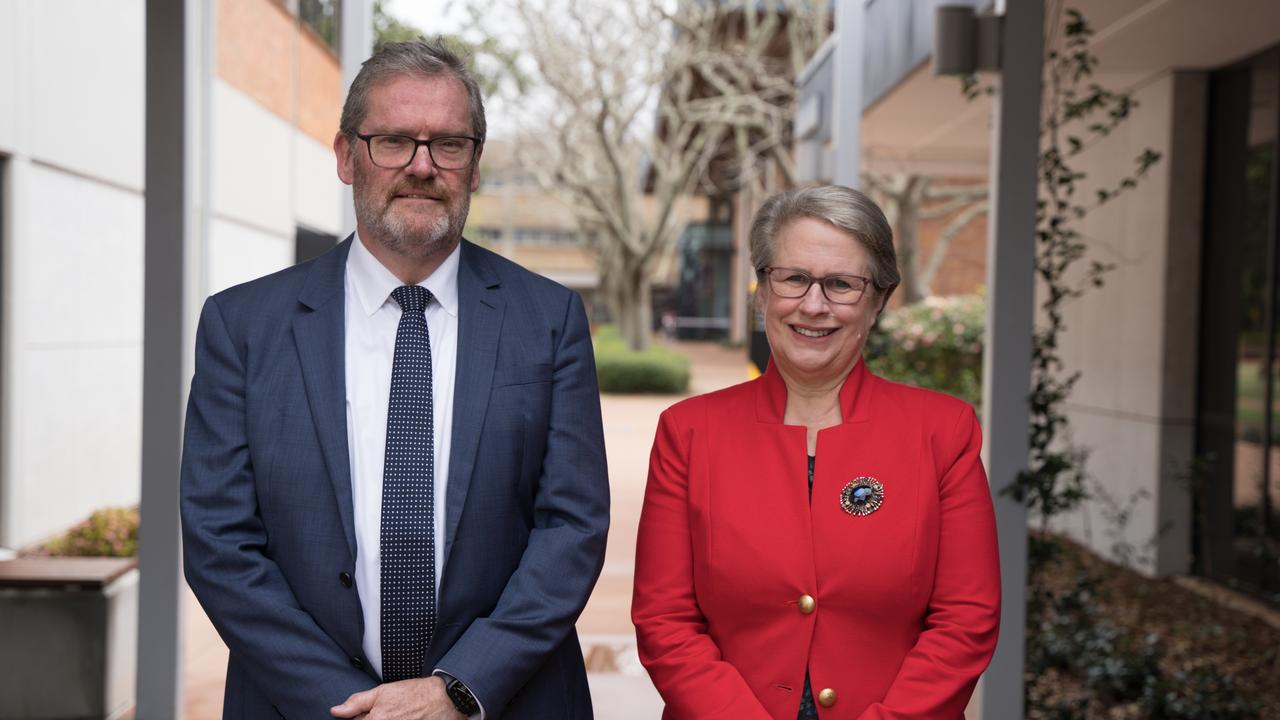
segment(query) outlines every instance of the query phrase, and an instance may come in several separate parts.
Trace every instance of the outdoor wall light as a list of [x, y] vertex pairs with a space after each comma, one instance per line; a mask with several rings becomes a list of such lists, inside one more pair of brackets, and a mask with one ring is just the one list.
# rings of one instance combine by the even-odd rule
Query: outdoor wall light
[[934, 75], [968, 75], [975, 72], [998, 71], [1000, 67], [1000, 31], [1002, 16], [993, 14], [978, 14], [971, 5], [941, 5], [936, 8], [932, 71]]

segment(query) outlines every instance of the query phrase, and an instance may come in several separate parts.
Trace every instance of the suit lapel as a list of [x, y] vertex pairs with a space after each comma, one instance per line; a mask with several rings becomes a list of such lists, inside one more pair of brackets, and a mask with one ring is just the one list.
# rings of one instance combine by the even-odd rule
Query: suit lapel
[[324, 459], [336, 497], [344, 533], [353, 558], [356, 553], [349, 455], [347, 441], [345, 389], [345, 313], [344, 290], [346, 261], [352, 239], [348, 238], [340, 246], [317, 259], [299, 296], [300, 302], [310, 310], [293, 320], [293, 330], [308, 400]]
[[459, 297], [459, 336], [453, 409], [453, 424], [447, 485], [447, 515], [445, 557], [449, 556], [472, 478], [480, 435], [483, 427], [489, 399], [505, 305], [496, 275], [478, 248], [464, 240], [461, 254], [458, 277]]

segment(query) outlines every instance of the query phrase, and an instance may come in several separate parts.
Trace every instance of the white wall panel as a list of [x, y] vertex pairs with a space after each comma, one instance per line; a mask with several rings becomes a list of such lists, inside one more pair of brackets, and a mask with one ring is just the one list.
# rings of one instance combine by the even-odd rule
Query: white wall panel
[[145, 86], [144, 16], [142, 0], [42, 0], [38, 2], [22, 2], [17, 23], [21, 37], [22, 93], [16, 96], [20, 138], [28, 145], [22, 150], [39, 159], [134, 188], [142, 188]]
[[337, 176], [336, 161], [332, 148], [317, 142], [309, 136], [299, 132], [295, 134], [294, 183], [294, 204], [297, 222], [312, 229], [337, 235], [342, 232], [342, 204], [345, 200], [342, 191], [343, 185]]
[[18, 14], [18, 0], [0, 0], [0, 97], [5, 100], [0, 102], [0, 152], [14, 152], [18, 146], [17, 129], [17, 120], [19, 104], [11, 100], [20, 97], [20, 83], [22, 76], [20, 65]]
[[[1165, 352], [1164, 323], [1166, 292], [1177, 290], [1165, 288], [1168, 237], [1171, 121], [1173, 85], [1172, 76], [1165, 76], [1136, 94], [1140, 106], [1116, 132], [1073, 162], [1088, 175], [1077, 194], [1088, 204], [1096, 187], [1112, 187], [1135, 169], [1134, 160], [1145, 146], [1164, 154], [1164, 158], [1136, 188], [1123, 197], [1093, 210], [1079, 226], [1089, 247], [1090, 258], [1115, 265], [1101, 289], [1089, 289], [1080, 300], [1071, 302], [1067, 310], [1068, 331], [1063, 353], [1070, 368], [1082, 370], [1084, 374], [1072, 400], [1082, 405], [1155, 418], [1163, 414], [1161, 369]], [[1178, 298], [1192, 308], [1192, 298]]]
[[1105, 556], [1117, 561], [1128, 562], [1135, 569], [1148, 573], [1155, 572], [1157, 565], [1156, 550], [1160, 542], [1163, 529], [1159, 520], [1158, 495], [1162, 486], [1161, 441], [1162, 429], [1158, 423], [1094, 412], [1076, 411], [1068, 414], [1075, 430], [1072, 440], [1091, 450], [1087, 463], [1096, 484], [1092, 489], [1095, 499], [1084, 504], [1080, 510], [1060, 518], [1055, 526]]
[[17, 209], [28, 216], [21, 236], [13, 238], [20, 273], [17, 296], [13, 298], [15, 312], [25, 320], [24, 343], [140, 343], [142, 338], [143, 196], [33, 164], [24, 193], [24, 207]]
[[4, 351], [6, 429], [0, 546], [19, 547], [46, 539], [101, 507], [132, 504], [138, 500], [141, 426], [143, 196], [24, 160], [13, 163], [14, 192], [5, 277], [6, 332]]
[[208, 273], [210, 294], [279, 270], [292, 265], [294, 260], [294, 239], [292, 233], [286, 236], [267, 233], [223, 219], [215, 219], [212, 223], [208, 252]]
[[264, 229], [292, 236], [295, 229], [293, 214], [293, 128], [238, 91], [221, 81], [215, 81], [214, 88], [212, 163], [213, 207], [217, 213]]
[[[1101, 288], [1091, 288], [1067, 306], [1061, 348], [1067, 371], [1083, 373], [1069, 402], [1076, 442], [1089, 450], [1088, 469], [1099, 485], [1097, 496], [1068, 525], [1099, 552], [1114, 554], [1114, 545], [1150, 550], [1140, 569], [1150, 572], [1186, 572], [1190, 545], [1190, 511], [1184, 477], [1192, 461], [1197, 342], [1197, 315], [1203, 164], [1205, 83], [1203, 76], [1167, 74], [1151, 81], [1134, 95], [1140, 106], [1113, 134], [1084, 153], [1074, 164], [1087, 175], [1076, 194], [1093, 199], [1095, 187], [1114, 187], [1135, 169], [1135, 159], [1148, 147], [1163, 156], [1133, 190], [1091, 211], [1079, 227], [1091, 259], [1114, 265]], [[1117, 528], [1116, 508], [1129, 509], [1125, 528]]]
[[141, 398], [141, 347], [136, 345], [26, 348], [22, 387], [16, 390], [18, 404], [13, 436], [16, 461], [10, 468], [14, 513], [7, 518], [7, 544], [20, 546], [38, 541], [69, 527], [101, 507], [137, 504], [140, 488]]

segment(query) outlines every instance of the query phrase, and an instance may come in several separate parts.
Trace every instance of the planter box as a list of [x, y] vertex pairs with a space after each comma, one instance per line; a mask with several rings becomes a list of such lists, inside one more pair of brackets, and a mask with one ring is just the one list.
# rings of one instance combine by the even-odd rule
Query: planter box
[[99, 558], [27, 558], [0, 562], [0, 686], [0, 720], [66, 720], [119, 718], [132, 709], [134, 702], [136, 659], [138, 573], [135, 559]]

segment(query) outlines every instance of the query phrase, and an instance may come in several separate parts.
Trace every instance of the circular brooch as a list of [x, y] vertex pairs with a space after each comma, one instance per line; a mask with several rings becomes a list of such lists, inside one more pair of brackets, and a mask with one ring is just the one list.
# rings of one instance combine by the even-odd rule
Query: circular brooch
[[841, 507], [849, 514], [859, 516], [866, 516], [876, 511], [883, 504], [884, 494], [884, 485], [874, 478], [863, 476], [850, 481], [842, 490], [840, 500]]

